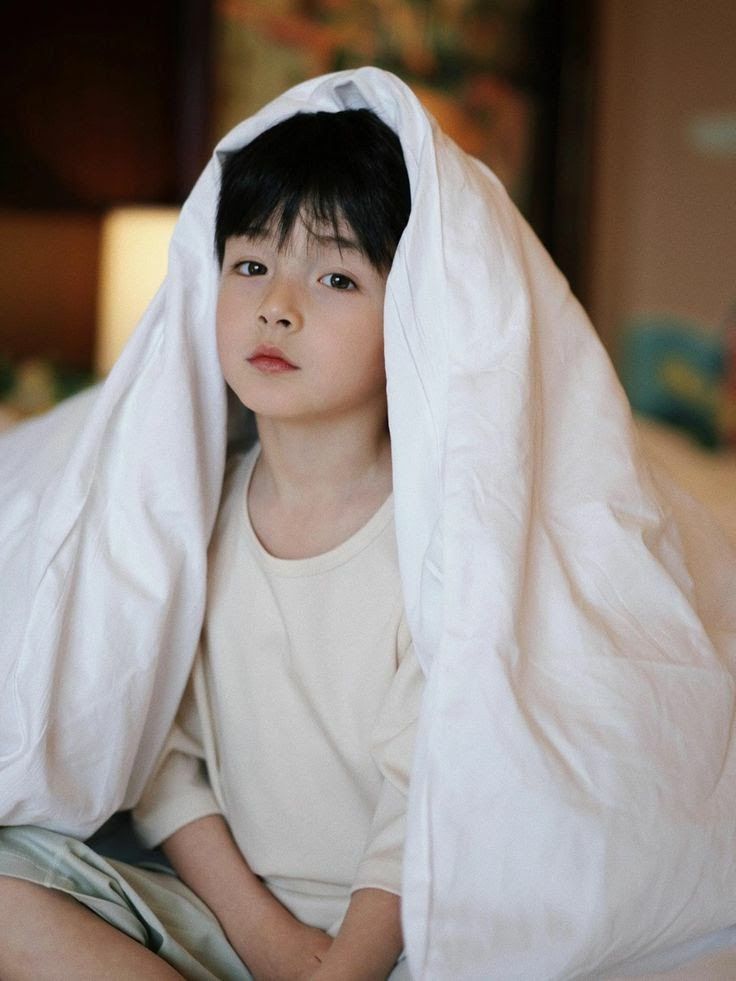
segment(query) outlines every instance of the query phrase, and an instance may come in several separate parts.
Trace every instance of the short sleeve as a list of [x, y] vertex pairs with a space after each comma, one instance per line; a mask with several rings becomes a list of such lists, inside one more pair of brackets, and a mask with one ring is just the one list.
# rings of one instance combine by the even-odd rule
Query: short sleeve
[[152, 776], [144, 789], [141, 799], [133, 811], [133, 822], [137, 835], [147, 847], [155, 847], [186, 824], [210, 814], [221, 813], [207, 775], [200, 720], [192, 677], [190, 677], [176, 719]]
[[367, 844], [352, 886], [352, 891], [362, 888], [377, 888], [400, 895], [408, 788], [424, 679], [422, 671], [414, 652], [406, 627], [402, 624], [400, 635], [403, 645], [396, 674], [383, 705], [373, 732], [372, 747], [373, 756], [383, 776], [383, 782], [373, 817]]

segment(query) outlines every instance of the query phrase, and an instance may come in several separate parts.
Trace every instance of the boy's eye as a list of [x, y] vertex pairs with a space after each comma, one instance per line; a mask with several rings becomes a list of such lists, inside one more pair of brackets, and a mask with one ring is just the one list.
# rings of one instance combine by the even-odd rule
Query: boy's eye
[[268, 269], [261, 263], [249, 260], [237, 264], [235, 268], [238, 273], [245, 276], [258, 276], [265, 275]]
[[352, 290], [357, 288], [353, 280], [344, 274], [334, 273], [330, 273], [321, 278], [320, 282], [334, 289], [341, 290]]

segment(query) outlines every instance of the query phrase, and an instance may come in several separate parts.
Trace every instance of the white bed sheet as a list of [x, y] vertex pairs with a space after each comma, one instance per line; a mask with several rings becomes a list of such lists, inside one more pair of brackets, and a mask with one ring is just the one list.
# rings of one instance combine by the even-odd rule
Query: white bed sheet
[[639, 435], [648, 455], [666, 468], [674, 479], [687, 491], [709, 509], [732, 541], [736, 544], [736, 450], [709, 451], [700, 447], [696, 442], [678, 430], [640, 417], [636, 422]]
[[[648, 455], [662, 465], [684, 489], [709, 509], [730, 539], [736, 544], [736, 452], [726, 451], [714, 452], [703, 449], [691, 439], [677, 430], [640, 417], [636, 422], [639, 435]], [[703, 938], [685, 943], [670, 951], [636, 963], [609, 977], [608, 981], [635, 977], [645, 981], [734, 981], [736, 977], [736, 925]]]
[[660, 953], [646, 960], [641, 960], [614, 974], [606, 976], [606, 981], [623, 981], [630, 978], [636, 978], [640, 981], [734, 981], [736, 977], [736, 926], [734, 926], [680, 945], [667, 952]]

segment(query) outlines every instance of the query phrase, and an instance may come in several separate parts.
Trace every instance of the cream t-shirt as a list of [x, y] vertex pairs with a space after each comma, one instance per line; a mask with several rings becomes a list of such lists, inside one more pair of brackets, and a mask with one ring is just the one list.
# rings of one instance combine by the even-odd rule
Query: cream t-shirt
[[208, 603], [200, 650], [177, 719], [157, 769], [133, 816], [143, 842], [154, 846], [189, 822], [210, 813], [222, 813], [250, 867], [302, 922], [336, 932], [355, 888], [377, 887], [399, 895], [407, 788], [423, 679], [405, 622], [394, 535], [392, 497], [351, 538], [325, 554], [301, 560], [276, 559], [263, 548], [252, 529], [246, 505], [247, 487], [258, 453], [258, 447], [230, 462], [209, 555]]

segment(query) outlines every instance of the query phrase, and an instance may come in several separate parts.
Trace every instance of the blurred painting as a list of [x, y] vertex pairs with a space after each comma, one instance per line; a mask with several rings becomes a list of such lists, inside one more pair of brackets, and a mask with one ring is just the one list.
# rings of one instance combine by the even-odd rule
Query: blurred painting
[[407, 82], [444, 130], [466, 150], [487, 163], [501, 179], [522, 210], [527, 210], [532, 183], [531, 164], [536, 107], [532, 80], [535, 76], [534, 29], [535, 0], [277, 0], [219, 0], [216, 5], [214, 39], [215, 101], [213, 122], [215, 139], [290, 86], [322, 73], [371, 64], [390, 70]]

